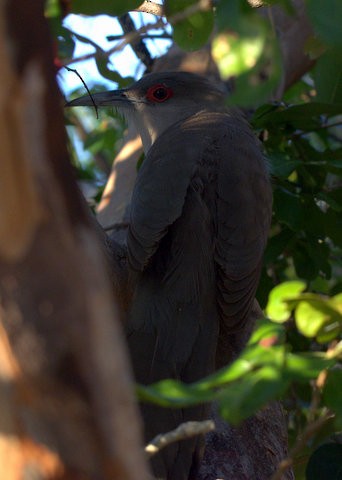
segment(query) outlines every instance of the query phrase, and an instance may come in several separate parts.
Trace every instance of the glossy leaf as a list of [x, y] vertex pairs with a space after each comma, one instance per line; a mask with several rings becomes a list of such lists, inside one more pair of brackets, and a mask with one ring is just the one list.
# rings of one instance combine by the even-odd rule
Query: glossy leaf
[[224, 390], [218, 397], [218, 402], [220, 413], [226, 420], [235, 425], [239, 423], [244, 419], [250, 416], [270, 400], [276, 398], [287, 389], [288, 385], [282, 378], [277, 368], [270, 366], [265, 366], [256, 372], [250, 375], [242, 382], [229, 389]]
[[248, 343], [248, 345], [253, 345], [258, 344], [264, 346], [266, 346], [270, 339], [272, 341], [274, 346], [277, 343], [283, 343], [285, 338], [285, 334], [284, 327], [281, 325], [268, 320], [265, 318], [257, 321], [257, 327], [252, 334]]
[[312, 118], [322, 115], [337, 115], [341, 113], [341, 106], [328, 103], [314, 102], [297, 105], [287, 107], [281, 106], [274, 110], [260, 114], [259, 117], [254, 117], [254, 123], [257, 128], [271, 127], [277, 125], [290, 123], [294, 128], [300, 128], [304, 130], [308, 130], [315, 128], [315, 124], [312, 124]]
[[308, 353], [295, 354], [289, 353], [286, 357], [286, 365], [284, 369], [286, 376], [293, 381], [301, 382], [305, 382], [311, 379], [316, 379], [319, 373], [323, 370], [335, 364], [335, 360], [326, 358], [325, 354], [319, 353], [313, 353]]
[[338, 322], [338, 315], [336, 311], [328, 306], [326, 302], [316, 299], [309, 301], [301, 301], [296, 308], [295, 315], [296, 323], [299, 331], [309, 337], [315, 337], [324, 326], [324, 324]]
[[214, 396], [210, 391], [204, 391], [182, 383], [175, 380], [167, 379], [169, 380], [164, 380], [150, 386], [146, 386], [138, 385], [136, 388], [137, 394], [140, 400], [146, 402], [151, 402], [161, 406], [179, 408], [207, 402], [213, 400]]
[[274, 321], [281, 323], [289, 319], [292, 309], [288, 304], [288, 300], [290, 300], [303, 291], [306, 287], [305, 283], [300, 281], [291, 281], [289, 282], [285, 282], [279, 285], [273, 289], [270, 293], [269, 300], [266, 309], [267, 316]]

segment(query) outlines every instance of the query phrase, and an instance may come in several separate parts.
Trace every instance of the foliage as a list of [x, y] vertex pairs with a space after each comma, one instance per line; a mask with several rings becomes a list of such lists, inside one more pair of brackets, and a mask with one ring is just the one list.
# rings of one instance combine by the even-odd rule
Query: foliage
[[[269, 102], [270, 94], [280, 82], [282, 75], [280, 48], [270, 23], [244, 0], [220, 0], [215, 11], [201, 9], [195, 0], [166, 1], [166, 14], [173, 27], [174, 39], [183, 49], [197, 49], [206, 43], [216, 20], [212, 51], [224, 79], [235, 76], [235, 89], [228, 101], [254, 110], [250, 122], [263, 143], [274, 185], [274, 216], [258, 294], [260, 302], [270, 320], [261, 320], [246, 349], [232, 365], [192, 385], [185, 385], [169, 379], [149, 387], [137, 386], [139, 398], [164, 405], [181, 406], [216, 400], [223, 416], [234, 424], [252, 414], [270, 400], [281, 397], [288, 412], [293, 456], [301, 457], [308, 479], [319, 478], [331, 478], [341, 465], [341, 446], [335, 441], [342, 426], [342, 374], [338, 364], [342, 348], [338, 342], [342, 326], [342, 196], [342, 156], [341, 139], [342, 105], [342, 32], [340, 25], [342, 2], [334, 0], [306, 0], [307, 11], [314, 29], [314, 35], [307, 43], [308, 53], [317, 61], [309, 72], [292, 86], [278, 103]], [[71, 62], [76, 40], [93, 44], [95, 61], [102, 75], [124, 86], [128, 82], [110, 64], [110, 53], [104, 51], [91, 40], [84, 38], [62, 26], [58, 1], [50, 0], [46, 10], [57, 39], [59, 60], [65, 63]], [[98, 129], [87, 138], [86, 147], [93, 153], [107, 151], [109, 156], [114, 152], [122, 133], [122, 123], [102, 114]], [[71, 11], [88, 15], [118, 15], [142, 2], [113, 1], [83, 2], [74, 0], [71, 4]], [[289, 0], [264, 2], [268, 4], [279, 4], [290, 14], [293, 8]], [[109, 138], [108, 129], [101, 129], [101, 122], [110, 122], [113, 136]], [[296, 471], [298, 479], [304, 478], [305, 471], [299, 466]]]

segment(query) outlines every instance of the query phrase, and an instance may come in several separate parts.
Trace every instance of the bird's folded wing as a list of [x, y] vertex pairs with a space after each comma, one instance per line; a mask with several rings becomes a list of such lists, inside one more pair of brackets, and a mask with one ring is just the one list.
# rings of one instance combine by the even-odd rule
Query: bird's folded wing
[[217, 241], [215, 251], [215, 257], [218, 273], [218, 301], [223, 325], [227, 333], [232, 333], [244, 327], [251, 309], [258, 283], [264, 249], [266, 244], [271, 216], [272, 202], [271, 189], [266, 166], [258, 142], [243, 120], [229, 119], [225, 128], [229, 134], [221, 136], [220, 149], [222, 153], [222, 158], [219, 169], [217, 189]]
[[131, 207], [130, 226], [127, 239], [129, 260], [131, 267], [137, 271], [142, 271], [156, 250], [160, 241], [166, 233], [168, 228], [181, 215], [186, 195], [190, 182], [195, 170], [198, 156], [201, 152], [201, 145], [196, 144], [196, 140], [191, 138], [191, 132], [182, 130], [181, 125], [177, 124], [159, 137], [148, 153], [140, 169], [132, 197]]

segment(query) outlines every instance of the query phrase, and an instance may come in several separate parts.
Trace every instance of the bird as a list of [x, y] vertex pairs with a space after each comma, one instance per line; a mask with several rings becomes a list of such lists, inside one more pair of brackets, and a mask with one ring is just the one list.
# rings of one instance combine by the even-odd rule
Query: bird
[[[251, 316], [272, 214], [272, 193], [267, 165], [261, 146], [244, 116], [238, 109], [226, 107], [224, 90], [210, 82], [203, 76], [187, 72], [172, 71], [147, 74], [127, 88], [88, 95], [69, 102], [68, 106], [111, 106], [124, 116], [128, 123], [133, 123], [142, 138], [145, 157], [138, 173], [131, 200], [129, 226], [127, 236], [127, 255], [130, 275], [134, 280], [134, 291], [125, 326], [127, 341], [136, 381], [147, 385], [169, 377], [187, 383], [195, 382], [230, 362], [238, 355], [251, 330]], [[203, 452], [203, 439], [191, 438], [168, 446], [152, 459], [152, 468], [156, 478], [166, 480], [191, 480], [196, 478]], [[202, 420], [209, 415], [207, 405], [181, 409], [167, 409], [144, 403], [141, 408], [144, 421], [146, 442], [188, 420]]]

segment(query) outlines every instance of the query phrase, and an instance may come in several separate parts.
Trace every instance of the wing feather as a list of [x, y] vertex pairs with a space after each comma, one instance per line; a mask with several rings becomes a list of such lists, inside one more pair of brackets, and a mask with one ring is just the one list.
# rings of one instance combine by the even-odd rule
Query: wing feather
[[217, 187], [217, 235], [215, 257], [218, 268], [218, 302], [222, 321], [225, 331], [230, 333], [243, 328], [248, 319], [258, 284], [263, 253], [266, 244], [271, 216], [272, 200], [270, 184], [265, 160], [263, 156], [258, 142], [243, 119], [231, 118], [226, 121], [225, 129], [229, 132], [221, 137], [220, 149], [222, 157], [219, 168]]
[[148, 153], [139, 172], [132, 197], [130, 220], [130, 226], [127, 239], [128, 247], [129, 261], [132, 268], [137, 271], [143, 271], [158, 247], [159, 243], [168, 231], [168, 227], [176, 221], [181, 215], [190, 181], [196, 169], [198, 157], [201, 153], [201, 144], [196, 143], [191, 137], [191, 131], [183, 129], [180, 125], [176, 124], [164, 134], [159, 137]]

